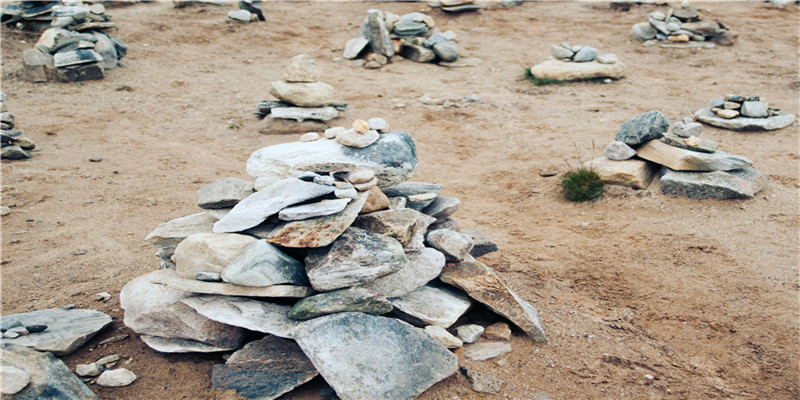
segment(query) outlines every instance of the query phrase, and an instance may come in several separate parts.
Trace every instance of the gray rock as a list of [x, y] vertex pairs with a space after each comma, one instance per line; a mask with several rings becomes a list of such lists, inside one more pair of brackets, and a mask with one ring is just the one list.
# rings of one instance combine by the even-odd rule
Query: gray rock
[[662, 137], [664, 133], [668, 131], [669, 126], [669, 122], [659, 110], [653, 110], [630, 119], [621, 125], [615, 137], [615, 141], [621, 141], [631, 146], [636, 146], [649, 141]]
[[367, 288], [381, 293], [387, 297], [401, 297], [423, 286], [438, 276], [445, 264], [445, 256], [440, 252], [430, 248], [424, 248], [420, 251], [416, 252], [406, 253], [407, 261], [404, 267], [392, 274], [379, 278], [372, 282], [363, 286]]
[[232, 207], [245, 198], [253, 193], [253, 182], [237, 178], [225, 178], [216, 181], [203, 187], [197, 191], [197, 195], [198, 199], [197, 203], [198, 207], [206, 209], [212, 209]]
[[347, 173], [344, 178], [348, 182], [352, 184], [356, 184], [365, 183], [371, 181], [375, 176], [374, 172], [370, 170], [364, 170], [360, 171], [355, 171]]
[[424, 328], [425, 332], [436, 340], [445, 347], [449, 349], [459, 348], [459, 347], [463, 346], [463, 342], [459, 339], [448, 332], [448, 331], [441, 327], [433, 325], [429, 325]]
[[674, 9], [672, 15], [681, 21], [686, 21], [695, 20], [699, 18], [699, 13], [697, 9], [687, 1], [684, 1], [679, 8]]
[[293, 106], [289, 103], [281, 101], [262, 101], [258, 103], [256, 109], [256, 113], [260, 118], [264, 118], [265, 116], [270, 114], [272, 109], [276, 108], [285, 107], [291, 107]]
[[459, 232], [472, 238], [474, 245], [470, 253], [471, 256], [476, 258], [499, 250], [497, 244], [487, 235], [481, 232], [473, 230], [462, 230]]
[[301, 82], [273, 81], [267, 91], [280, 100], [302, 107], [323, 107], [332, 101], [333, 97], [334, 89], [331, 85], [320, 81], [308, 83]]
[[29, 347], [42, 351], [48, 351], [58, 356], [62, 356], [70, 354], [87, 342], [99, 332], [111, 324], [112, 320], [107, 314], [98, 311], [82, 309], [47, 309], [12, 315], [5, 317], [17, 320], [24, 326], [35, 325], [46, 325], [47, 329], [41, 332], [22, 335], [13, 339], [7, 338], [2, 342]]
[[371, 232], [391, 237], [397, 240], [404, 246], [409, 243], [417, 229], [417, 212], [409, 209], [403, 209], [401, 210], [393, 210], [377, 211], [359, 216], [354, 222], [353, 226], [367, 230]]
[[102, 366], [98, 366], [98, 364], [93, 362], [88, 364], [79, 364], [76, 366], [75, 373], [79, 376], [83, 377], [87, 376], [92, 377], [100, 375], [104, 370]]
[[426, 242], [432, 247], [442, 252], [449, 262], [459, 261], [468, 257], [474, 245], [471, 237], [467, 235], [450, 230], [442, 229], [428, 232], [426, 236]]
[[23, 326], [22, 322], [18, 318], [10, 316], [4, 316], [0, 318], [0, 331], [4, 332], [12, 328], [17, 327]]
[[437, 196], [434, 201], [422, 210], [422, 212], [433, 217], [438, 219], [450, 217], [452, 215], [459, 209], [461, 202], [458, 198], [443, 196]]
[[428, 30], [428, 25], [421, 21], [425, 18], [425, 15], [421, 13], [415, 12], [416, 13], [403, 14], [395, 24], [391, 32], [400, 36], [423, 36]]
[[138, 377], [132, 372], [124, 368], [117, 369], [104, 371], [98, 378], [96, 383], [100, 386], [107, 387], [120, 387], [127, 386], [134, 382]]
[[302, 263], [290, 257], [273, 245], [264, 240], [258, 240], [253, 242], [234, 260], [223, 269], [220, 275], [223, 281], [230, 283], [244, 286], [261, 287], [284, 284], [298, 285], [303, 286], [308, 285], [308, 281], [305, 275], [304, 267]]
[[190, 307], [206, 318], [225, 324], [235, 326], [284, 338], [293, 338], [292, 333], [298, 322], [291, 319], [287, 316], [291, 306], [259, 301], [242, 297], [215, 295], [198, 295], [182, 298], [181, 302]]
[[19, 146], [15, 146], [11, 145], [13, 146], [8, 146], [2, 147], [2, 151], [0, 153], [0, 158], [5, 159], [18, 160], [23, 159], [27, 159], [32, 157], [31, 153], [23, 149]]
[[458, 46], [455, 42], [451, 41], [443, 41], [435, 44], [432, 48], [433, 52], [444, 62], [452, 62], [457, 60], [459, 56]]
[[174, 257], [177, 275], [186, 279], [194, 279], [197, 273], [204, 272], [214, 272], [221, 273], [225, 267], [235, 260], [247, 247], [257, 240], [249, 235], [231, 234], [197, 233], [186, 238], [175, 248]]
[[752, 161], [742, 156], [727, 153], [719, 151], [712, 153], [706, 153], [677, 148], [659, 140], [653, 140], [640, 147], [637, 151], [637, 156], [643, 159], [662, 165], [666, 166], [674, 170], [689, 171], [724, 171], [752, 167]]
[[[18, 400], [60, 399], [67, 400], [93, 400], [98, 398], [62, 361], [54, 357], [52, 353], [35, 351], [26, 347], [13, 344], [8, 341], [3, 341], [0, 350], [0, 356], [3, 366], [3, 384], [2, 393], [5, 395], [22, 386], [11, 398]], [[9, 367], [13, 367], [24, 372], [30, 381], [22, 385], [25, 376], [16, 371], [9, 373], [5, 369]], [[6, 381], [7, 376], [16, 372], [17, 380], [10, 382]]]
[[299, 122], [306, 120], [313, 120], [328, 121], [337, 118], [338, 112], [335, 108], [327, 106], [329, 107], [276, 107], [271, 109], [270, 118], [294, 120]]
[[9, 365], [0, 365], [0, 382], [2, 382], [2, 388], [0, 388], [0, 392], [4, 395], [12, 395], [17, 393], [26, 387], [30, 382], [30, 375], [22, 369]]
[[328, 291], [351, 286], [358, 286], [372, 281], [378, 278], [395, 272], [403, 267], [406, 263], [406, 257], [400, 244], [397, 240], [387, 236], [375, 234], [358, 228], [350, 227], [328, 247], [312, 249], [306, 258], [306, 271], [312, 286], [319, 291]]
[[334, 388], [339, 397], [345, 400], [378, 399], [413, 399], [434, 384], [456, 372], [458, 365], [456, 357], [422, 330], [392, 318], [377, 317], [359, 313], [340, 313], [334, 315], [317, 318], [301, 324], [295, 332], [298, 343], [328, 384]]
[[342, 199], [323, 200], [319, 202], [301, 205], [287, 208], [280, 211], [278, 215], [280, 220], [287, 221], [305, 220], [306, 219], [326, 216], [339, 213], [345, 209], [347, 205], [352, 199], [346, 198]]
[[781, 129], [791, 125], [797, 117], [793, 114], [787, 113], [779, 113], [767, 118], [753, 118], [741, 117], [730, 119], [723, 118], [716, 115], [710, 108], [698, 110], [695, 114], [696, 119], [713, 126], [739, 131], [763, 131]]
[[332, 192], [336, 189], [331, 186], [317, 184], [300, 180], [296, 178], [287, 178], [249, 196], [240, 202], [224, 217], [215, 223], [213, 230], [216, 233], [243, 231], [256, 226], [285, 207], [318, 197]]
[[265, 287], [253, 287], [237, 285], [227, 283], [207, 282], [181, 278], [174, 270], [161, 270], [165, 274], [154, 276], [151, 279], [157, 283], [162, 284], [174, 289], [190, 293], [207, 294], [215, 294], [231, 296], [259, 297], [270, 298], [302, 298], [314, 292], [310, 287], [289, 285], [276, 285]]
[[456, 330], [458, 338], [464, 343], [473, 343], [477, 341], [481, 336], [485, 329], [485, 328], [479, 325], [473, 324], [469, 324], [465, 325], [457, 326]]
[[638, 23], [633, 26], [630, 33], [634, 38], [638, 40], [643, 41], [649, 40], [655, 38], [656, 34], [656, 30], [652, 27], [650, 23], [646, 22], [641, 22], [643, 23]]
[[434, 193], [438, 195], [442, 188], [442, 185], [430, 183], [409, 181], [388, 187], [382, 187], [383, 192], [390, 197], [403, 197], [407, 198], [413, 195], [428, 193]]
[[548, 79], [562, 81], [576, 81], [601, 78], [621, 79], [624, 75], [624, 71], [625, 67], [623, 63], [619, 62], [612, 64], [601, 64], [595, 61], [578, 63], [572, 62], [565, 62], [560, 60], [550, 59], [531, 68], [531, 74], [538, 79]]
[[344, 59], [353, 59], [357, 58], [369, 44], [369, 40], [363, 37], [358, 36], [347, 41], [343, 54]]
[[740, 112], [744, 117], [755, 118], [765, 118], [769, 116], [768, 112], [767, 105], [759, 101], [746, 101], [742, 103]]
[[242, 22], [251, 22], [252, 16], [253, 15], [249, 10], [239, 9], [241, 10], [228, 11], [228, 19], [235, 21]]
[[383, 13], [379, 10], [371, 9], [367, 11], [367, 24], [365, 32], [367, 40], [369, 41], [370, 48], [373, 53], [381, 54], [387, 57], [391, 57], [395, 54], [393, 45], [389, 36], [389, 32], [386, 27]]
[[[403, 249], [407, 252], [418, 252], [425, 248], [425, 237], [428, 231], [429, 226], [430, 226], [436, 222], [435, 218], [421, 212], [417, 212], [417, 218], [416, 222], [417, 228], [411, 240]], [[394, 197], [398, 199], [406, 199], [402, 197]]]
[[321, 77], [323, 72], [322, 67], [310, 56], [306, 54], [300, 54], [291, 58], [283, 75], [283, 80], [289, 82], [307, 82], [309, 83], [318, 81]]
[[425, 63], [433, 61], [436, 57], [434, 51], [426, 47], [410, 43], [404, 43], [400, 50], [400, 55], [405, 58], [416, 62]]
[[150, 233], [144, 239], [155, 247], [167, 249], [173, 249], [182, 241], [187, 237], [196, 233], [210, 233], [217, 219], [203, 212], [187, 216], [174, 219], [159, 225]]
[[83, 64], [99, 62], [103, 60], [101, 56], [95, 50], [75, 50], [75, 51], [56, 53], [53, 59], [55, 68], [59, 68]]
[[420, 211], [427, 207], [434, 202], [437, 196], [437, 193], [432, 192], [428, 193], [424, 193], [407, 196], [407, 200], [406, 207], [418, 211]]
[[214, 365], [212, 373], [212, 387], [218, 389], [231, 389], [236, 390], [238, 394], [247, 399], [270, 400], [275, 399], [316, 377], [318, 373], [311, 362], [305, 355], [297, 344], [289, 340], [268, 336], [260, 340], [249, 343], [242, 349], [232, 354], [225, 364]]
[[671, 132], [676, 135], [683, 138], [687, 138], [693, 136], [697, 137], [701, 134], [702, 130], [702, 124], [695, 122], [685, 122], [679, 121], [674, 124]]
[[675, 171], [665, 167], [661, 181], [661, 189], [664, 194], [688, 197], [694, 199], [746, 199], [751, 198], [767, 186], [768, 180], [767, 176], [754, 168], [747, 168], [728, 171], [700, 172], [689, 172]]
[[479, 343], [474, 343], [464, 347], [464, 356], [475, 361], [481, 361], [491, 359], [507, 353], [511, 351], [511, 345], [508, 343], [494, 342], [483, 342]]
[[657, 20], [650, 18], [649, 20], [650, 24], [657, 32], [658, 33], [668, 36], [670, 33], [670, 31], [667, 26], [667, 22], [663, 21]]
[[405, 295], [389, 299], [395, 308], [393, 314], [417, 326], [434, 325], [447, 329], [459, 319], [472, 305], [472, 301], [454, 290], [440, 285], [427, 284]]
[[476, 392], [482, 393], [499, 394], [502, 389], [503, 382], [490, 376], [490, 375], [467, 369], [466, 372], [467, 377], [472, 385], [472, 389]]
[[47, 53], [40, 52], [36, 49], [27, 49], [23, 50], [22, 63], [23, 68], [22, 73], [22, 78], [27, 81], [32, 82], [47, 82], [54, 67], [54, 63], [53, 56]]
[[452, 39], [448, 39], [448, 36], [442, 33], [435, 33], [423, 41], [422, 45], [427, 48], [431, 48], [432, 47], [437, 43], [449, 40], [453, 40]]
[[552, 45], [550, 49], [550, 54], [556, 59], [571, 59], [574, 54], [571, 49], [566, 48], [560, 45]]
[[595, 60], [598, 54], [597, 50], [592, 47], [588, 46], [583, 46], [580, 50], [576, 52], [572, 59], [575, 62], [587, 62]]
[[613, 141], [606, 146], [603, 151], [603, 155], [609, 159], [612, 160], [620, 161], [629, 159], [636, 155], [636, 151], [629, 146], [625, 143], [620, 141]]
[[363, 134], [359, 133], [352, 129], [349, 129], [339, 133], [334, 140], [341, 145], [360, 149], [367, 147], [375, 143], [380, 138], [380, 134], [376, 131], [370, 130]]
[[[718, 147], [717, 143], [707, 140], [695, 137], [692, 139], [684, 138], [671, 134], [665, 134], [662, 140], [666, 143], [672, 146], [684, 149], [701, 152], [712, 153], [716, 151]], [[692, 142], [696, 142], [696, 144]]]
[[97, 38], [97, 42], [94, 45], [94, 50], [101, 56], [102, 60], [98, 62], [101, 67], [106, 70], [110, 70], [116, 68], [118, 65], [118, 56], [116, 47], [114, 43], [105, 33], [97, 31], [91, 33]]
[[[452, 6], [445, 6], [441, 5], [440, 7], [444, 12], [451, 13], [460, 13], [465, 12], [476, 11], [481, 9], [485, 7], [485, 5], [472, 2], [472, 3], [461, 4]], [[432, 7], [436, 7], [436, 3], [429, 3]]]
[[142, 334], [140, 338], [146, 345], [156, 351], [164, 353], [205, 353], [220, 352], [236, 350], [239, 346], [229, 347], [224, 347], [216, 346], [189, 339], [181, 339], [167, 338]]
[[350, 311], [363, 313], [373, 315], [380, 315], [388, 313], [392, 310], [392, 305], [383, 294], [373, 290], [359, 287], [352, 287], [307, 297], [301, 300], [294, 305], [288, 314], [289, 318], [297, 320], [306, 320], [326, 315]]

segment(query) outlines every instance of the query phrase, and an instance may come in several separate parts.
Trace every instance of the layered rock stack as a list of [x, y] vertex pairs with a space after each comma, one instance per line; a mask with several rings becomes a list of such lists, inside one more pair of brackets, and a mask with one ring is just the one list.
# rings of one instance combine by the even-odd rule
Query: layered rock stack
[[651, 40], [668, 41], [672, 44], [663, 44], [662, 47], [713, 47], [714, 43], [726, 46], [735, 44], [739, 34], [730, 30], [721, 22], [716, 21], [701, 20], [698, 10], [687, 1], [684, 1], [679, 8], [674, 9], [670, 8], [666, 13], [654, 12], [648, 16], [648, 22], [636, 23], [630, 31], [633, 38], [652, 44]]
[[664, 194], [679, 195], [697, 199], [735, 199], [750, 198], [767, 186], [767, 176], [752, 167], [752, 161], [744, 157], [719, 151], [715, 142], [698, 138], [703, 126], [688, 117], [674, 124], [669, 132], [670, 123], [660, 111], [654, 110], [626, 121], [620, 128], [615, 138], [603, 151], [604, 157], [586, 163], [584, 167], [594, 169], [606, 182], [644, 189], [650, 184], [656, 169], [660, 165], [661, 189]]
[[[478, 10], [484, 8], [484, 5], [476, 3], [476, 0], [440, 0], [435, 2], [429, 3], [429, 7], [438, 8], [449, 13], [458, 13]], [[503, 2], [503, 6], [518, 5], [511, 2]]]
[[91, 29], [103, 29], [112, 28], [116, 25], [110, 21], [110, 16], [105, 13], [105, 8], [101, 3], [84, 6], [81, 0], [64, 0], [62, 1], [24, 1], [12, 2], [3, 6], [0, 16], [1, 23], [10, 24], [16, 23], [19, 28], [40, 31], [53, 27], [79, 31]]
[[695, 113], [695, 117], [699, 120], [714, 126], [736, 130], [772, 130], [784, 128], [794, 122], [796, 115], [789, 113], [783, 113], [778, 108], [771, 107], [758, 96], [729, 95], [724, 98], [715, 98], [710, 101], [710, 107], [699, 110]]
[[571, 45], [563, 42], [550, 47], [551, 59], [531, 68], [530, 72], [533, 77], [537, 79], [564, 81], [570, 81], [594, 79], [621, 79], [624, 75], [624, 64], [620, 62], [615, 54], [606, 54], [598, 55], [598, 51], [594, 48], [589, 46]]
[[29, 138], [22, 136], [23, 130], [15, 129], [15, 118], [13, 113], [7, 111], [6, 104], [6, 95], [0, 91], [0, 138], [2, 146], [0, 153], [0, 158], [5, 159], [27, 159], [32, 157], [30, 150], [35, 149], [35, 143]]
[[399, 16], [395, 14], [374, 9], [370, 9], [359, 29], [358, 34], [347, 42], [343, 55], [345, 59], [363, 58], [365, 68], [379, 68], [392, 61], [396, 54], [416, 62], [448, 64], [457, 61], [459, 57], [459, 51], [455, 39], [455, 35], [452, 31], [442, 32], [435, 25], [433, 18], [423, 13], [415, 12]]
[[[162, 267], [125, 284], [120, 296], [126, 322], [150, 347], [163, 352], [207, 352], [240, 350], [212, 370], [212, 387], [235, 389], [246, 398], [273, 399], [320, 374], [341, 399], [414, 398], [435, 383], [457, 372], [457, 357], [449, 351], [479, 338], [484, 326], [460, 326], [472, 305], [478, 301], [540, 343], [546, 340], [535, 309], [507, 286], [492, 268], [474, 259], [498, 248], [480, 232], [462, 230], [453, 216], [461, 204], [458, 199], [440, 195], [442, 185], [408, 181], [418, 166], [414, 141], [406, 132], [391, 131], [383, 119], [355, 120], [353, 129], [336, 128], [325, 137], [260, 148], [247, 160], [247, 172], [255, 181], [227, 178], [198, 190], [198, 205], [205, 211], [170, 221], [158, 226], [146, 239], [158, 248]], [[465, 356], [483, 360], [511, 351], [508, 342], [483, 342], [465, 346]], [[255, 333], [266, 334], [263, 339], [244, 344]]]
[[291, 59], [283, 75], [283, 80], [272, 82], [268, 90], [270, 94], [279, 99], [279, 101], [263, 101], [258, 104], [256, 112], [261, 118], [265, 118], [264, 133], [293, 133], [317, 130], [323, 130], [329, 127], [327, 122], [338, 117], [338, 110], [346, 110], [346, 103], [333, 103], [334, 87], [324, 82], [320, 81], [323, 71], [321, 66], [311, 57], [305, 54], [295, 56]]

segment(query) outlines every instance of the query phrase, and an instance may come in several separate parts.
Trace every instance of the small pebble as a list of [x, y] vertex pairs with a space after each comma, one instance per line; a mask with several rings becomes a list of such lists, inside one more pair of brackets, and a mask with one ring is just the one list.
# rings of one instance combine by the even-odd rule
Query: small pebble
[[96, 293], [95, 299], [98, 301], [105, 301], [111, 299], [112, 295], [110, 293], [106, 292], [101, 292], [97, 294]]
[[90, 162], [99, 162], [103, 160], [103, 158], [98, 156], [94, 156], [89, 159]]
[[356, 119], [353, 123], [352, 128], [357, 132], [363, 134], [367, 133], [367, 131], [370, 130], [369, 123], [361, 119]]
[[302, 142], [309, 142], [318, 140], [320, 137], [319, 133], [315, 132], [309, 132], [301, 136], [299, 140]]
[[645, 378], [649, 380], [653, 380], [655, 379], [653, 375], [649, 374], [647, 374], [646, 373]]
[[338, 134], [347, 130], [343, 127], [333, 127], [324, 131], [324, 134], [325, 138], [330, 139], [335, 139]]
[[40, 324], [42, 325], [26, 325], [25, 328], [31, 333], [36, 333], [45, 331], [47, 329], [47, 325]]

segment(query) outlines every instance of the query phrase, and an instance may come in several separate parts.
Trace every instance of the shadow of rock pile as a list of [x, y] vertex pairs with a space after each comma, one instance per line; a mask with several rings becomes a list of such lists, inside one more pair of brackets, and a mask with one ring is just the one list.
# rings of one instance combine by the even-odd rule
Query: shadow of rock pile
[[[339, 128], [325, 138], [274, 145], [255, 151], [247, 161], [247, 171], [254, 181], [226, 177], [198, 190], [198, 205], [205, 211], [160, 224], [145, 240], [157, 247], [161, 268], [128, 282], [119, 295], [125, 313], [124, 322], [152, 348], [162, 352], [209, 352], [238, 350], [224, 363], [213, 367], [212, 387], [234, 389], [247, 398], [273, 399], [320, 374], [341, 399], [414, 398], [435, 383], [458, 371], [457, 357], [447, 349], [464, 345], [451, 331], [473, 341], [484, 327], [453, 327], [477, 301], [539, 342], [546, 340], [535, 309], [506, 286], [496, 271], [474, 258], [498, 249], [484, 233], [461, 230], [453, 216], [462, 202], [440, 194], [441, 184], [408, 181], [418, 168], [415, 144], [409, 133], [391, 130], [381, 118], [354, 121], [352, 129]], [[469, 357], [493, 357], [511, 350], [509, 343], [488, 343], [466, 346]], [[264, 335], [263, 339], [244, 343], [255, 334]]]
[[659, 41], [667, 41], [671, 43], [662, 43], [660, 47], [687, 48], [698, 47], [713, 48], [715, 43], [720, 45], [729, 46], [735, 44], [739, 34], [730, 30], [722, 23], [718, 21], [701, 20], [698, 10], [687, 1], [684, 1], [679, 8], [674, 9], [670, 8], [666, 13], [654, 12], [648, 16], [648, 22], [636, 23], [631, 30], [631, 37], [645, 42], [645, 45], [652, 45]]
[[34, 141], [29, 138], [22, 136], [23, 130], [15, 129], [15, 118], [13, 113], [7, 111], [6, 104], [6, 95], [0, 91], [0, 138], [2, 145], [2, 149], [0, 152], [0, 158], [5, 159], [27, 159], [32, 157], [30, 151], [34, 149], [35, 145]]
[[726, 97], [713, 99], [709, 102], [710, 107], [698, 110], [694, 116], [699, 120], [713, 126], [734, 130], [772, 130], [781, 129], [793, 123], [796, 118], [794, 114], [782, 112], [778, 109], [770, 106], [757, 96], [730, 95]]
[[571, 81], [608, 78], [613, 79], [621, 79], [624, 75], [624, 64], [618, 60], [617, 56], [611, 53], [599, 55], [597, 50], [591, 46], [571, 45], [563, 42], [557, 45], [552, 45], [550, 51], [551, 55], [550, 59], [531, 68], [530, 73], [536, 79], [564, 81]]
[[684, 196], [695, 199], [737, 199], [750, 198], [766, 187], [768, 179], [766, 175], [752, 167], [752, 161], [742, 156], [718, 151], [716, 143], [698, 137], [702, 130], [702, 124], [693, 121], [691, 117], [675, 123], [669, 132], [670, 124], [660, 111], [654, 110], [626, 121], [619, 129], [614, 142], [609, 143], [603, 151], [604, 157], [585, 163], [584, 167], [593, 169], [605, 182], [643, 189], [648, 187], [656, 172], [656, 168], [660, 165], [660, 183], [663, 194]]

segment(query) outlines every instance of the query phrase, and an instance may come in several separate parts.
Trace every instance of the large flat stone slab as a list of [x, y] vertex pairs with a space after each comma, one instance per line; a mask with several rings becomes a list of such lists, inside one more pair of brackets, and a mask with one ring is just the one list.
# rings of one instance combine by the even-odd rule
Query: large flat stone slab
[[290, 318], [297, 320], [306, 320], [329, 314], [352, 311], [373, 315], [380, 315], [385, 314], [392, 310], [392, 306], [385, 296], [376, 291], [360, 287], [353, 287], [324, 293], [307, 297], [297, 302], [292, 308], [288, 314]]
[[292, 332], [299, 322], [287, 317], [292, 306], [259, 301], [242, 297], [211, 295], [199, 295], [185, 298], [181, 301], [205, 317], [224, 324], [240, 327], [253, 331], [265, 333], [284, 338], [292, 338]]
[[724, 171], [737, 169], [748, 168], [752, 166], [752, 162], [745, 157], [718, 151], [711, 153], [698, 152], [674, 147], [667, 144], [660, 140], [653, 140], [644, 144], [637, 149], [637, 156], [641, 158], [667, 167], [674, 170], [689, 171]]
[[229, 283], [245, 286], [262, 287], [285, 284], [304, 286], [308, 285], [304, 265], [299, 261], [287, 255], [275, 246], [264, 240], [257, 240], [249, 245], [242, 253], [222, 270], [221, 275], [222, 280]]
[[222, 295], [264, 298], [301, 298], [309, 295], [313, 293], [313, 289], [305, 286], [283, 285], [276, 285], [265, 287], [251, 287], [231, 284], [227, 283], [207, 282], [182, 278], [171, 270], [164, 270], [163, 274], [153, 277], [154, 282], [163, 284], [175, 289], [187, 292], [201, 294], [218, 294]]
[[377, 279], [363, 286], [381, 293], [387, 297], [398, 297], [403, 296], [416, 290], [437, 277], [440, 273], [445, 264], [445, 256], [440, 252], [431, 248], [424, 248], [417, 252], [410, 252], [406, 253], [407, 262], [401, 269], [394, 273]]
[[720, 117], [713, 112], [708, 108], [704, 108], [699, 110], [694, 114], [697, 119], [703, 122], [716, 127], [739, 131], [763, 131], [781, 129], [791, 125], [796, 119], [796, 115], [789, 113], [783, 113], [766, 118], [750, 118], [741, 116], [730, 119]]
[[237, 234], [197, 233], [189, 236], [176, 246], [174, 253], [175, 269], [178, 275], [186, 279], [194, 279], [197, 273], [204, 272], [220, 273], [231, 263], [235, 260], [253, 243], [258, 240], [252, 236]]
[[5, 395], [9, 388], [5, 385], [9, 382], [3, 382], [3, 399], [10, 398], [17, 400], [40, 400], [47, 399], [70, 400], [92, 400], [99, 399], [63, 362], [55, 357], [52, 353], [33, 350], [27, 347], [13, 344], [4, 339], [0, 351], [0, 364], [4, 368], [12, 367], [22, 371], [26, 374], [29, 382], [13, 395], [9, 396]]
[[70, 354], [87, 342], [96, 334], [112, 323], [111, 317], [104, 313], [98, 311], [82, 309], [65, 310], [61, 309], [46, 309], [26, 313], [4, 316], [3, 320], [12, 319], [18, 321], [24, 326], [33, 325], [46, 325], [47, 329], [41, 332], [31, 333], [14, 338], [4, 338], [3, 342], [33, 348], [37, 350], [51, 352], [59, 357]]
[[458, 365], [457, 358], [438, 342], [422, 330], [395, 319], [356, 313], [340, 313], [311, 320], [300, 325], [295, 332], [297, 342], [326, 381], [342, 400], [385, 399], [413, 399], [434, 384], [456, 372]]
[[654, 176], [656, 169], [653, 164], [646, 161], [634, 159], [623, 160], [619, 161], [611, 160], [605, 157], [601, 157], [583, 164], [584, 168], [591, 169], [599, 175], [602, 181], [606, 183], [631, 187], [635, 189], [646, 189], [650, 184]]
[[547, 79], [563, 81], [583, 80], [604, 78], [619, 79], [624, 77], [624, 71], [625, 67], [622, 62], [617, 62], [613, 64], [602, 64], [596, 61], [586, 62], [567, 62], [551, 59], [537, 65], [531, 68], [531, 74], [538, 79]]
[[729, 171], [699, 172], [689, 172], [675, 171], [664, 167], [664, 173], [661, 179], [661, 189], [664, 194], [688, 197], [694, 199], [744, 199], [751, 198], [766, 187], [769, 181], [765, 174], [753, 168], [748, 168]]
[[428, 284], [400, 297], [390, 299], [395, 309], [394, 314], [413, 324], [422, 326], [427, 325], [435, 325], [446, 329], [453, 325], [472, 305], [472, 300], [452, 289], [437, 285]]
[[182, 240], [191, 235], [197, 233], [211, 233], [213, 226], [217, 219], [204, 212], [199, 213], [177, 218], [160, 224], [150, 233], [146, 236], [145, 240], [156, 247], [163, 248], [175, 248]]

